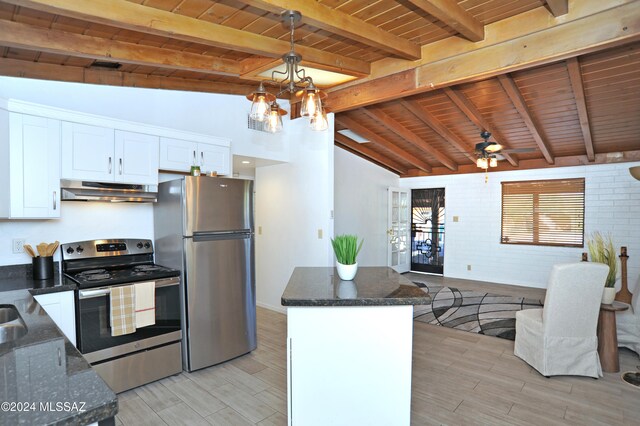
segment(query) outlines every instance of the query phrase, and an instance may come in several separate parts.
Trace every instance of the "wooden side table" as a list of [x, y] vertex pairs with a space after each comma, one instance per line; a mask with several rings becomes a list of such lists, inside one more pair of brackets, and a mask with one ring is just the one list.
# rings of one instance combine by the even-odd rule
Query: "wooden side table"
[[620, 371], [619, 363], [616, 320], [616, 312], [627, 310], [629, 306], [622, 303], [614, 301], [611, 305], [601, 304], [598, 321], [597, 333], [598, 339], [598, 352], [603, 372], [615, 373]]

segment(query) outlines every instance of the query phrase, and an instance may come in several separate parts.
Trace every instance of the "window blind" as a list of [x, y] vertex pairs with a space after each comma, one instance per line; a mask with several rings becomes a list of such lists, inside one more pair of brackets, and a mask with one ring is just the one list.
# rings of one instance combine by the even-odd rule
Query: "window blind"
[[501, 242], [505, 244], [518, 244], [584, 247], [584, 191], [585, 185], [584, 178], [570, 179], [506, 182], [502, 182], [502, 213]]

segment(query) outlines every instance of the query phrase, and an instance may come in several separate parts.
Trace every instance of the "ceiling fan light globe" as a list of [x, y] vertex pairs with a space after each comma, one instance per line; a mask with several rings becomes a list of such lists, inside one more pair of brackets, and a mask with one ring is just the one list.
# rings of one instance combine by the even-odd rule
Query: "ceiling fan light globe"
[[492, 153], [500, 151], [502, 149], [502, 145], [501, 145], [497, 143], [490, 143], [489, 145], [485, 147], [485, 151], [489, 153]]

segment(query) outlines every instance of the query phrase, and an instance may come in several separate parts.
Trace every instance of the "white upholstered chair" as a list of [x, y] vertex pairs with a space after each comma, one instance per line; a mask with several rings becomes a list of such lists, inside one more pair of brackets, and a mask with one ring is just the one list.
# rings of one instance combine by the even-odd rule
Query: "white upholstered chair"
[[543, 309], [525, 309], [516, 313], [516, 334], [514, 354], [524, 360], [545, 376], [562, 375], [579, 375], [597, 378], [603, 376], [597, 350], [597, 323], [603, 290], [609, 267], [599, 263], [581, 262], [553, 266], [549, 280]]

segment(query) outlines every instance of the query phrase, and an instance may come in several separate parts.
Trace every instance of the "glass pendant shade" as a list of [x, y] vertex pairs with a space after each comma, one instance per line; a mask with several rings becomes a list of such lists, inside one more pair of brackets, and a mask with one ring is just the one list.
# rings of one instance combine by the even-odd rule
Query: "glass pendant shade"
[[274, 133], [280, 132], [283, 128], [283, 124], [281, 116], [279, 110], [278, 104], [274, 102], [271, 106], [269, 112], [267, 120], [267, 131]]
[[315, 89], [307, 89], [302, 100], [301, 112], [301, 116], [306, 116], [313, 117], [317, 111], [322, 111], [322, 102], [320, 96]]
[[493, 157], [491, 159], [490, 157], [489, 163], [490, 167], [497, 167], [497, 158]]
[[250, 113], [250, 117], [254, 120], [261, 122], [266, 120], [270, 110], [267, 102], [267, 98], [266, 93], [262, 92], [256, 92], [253, 97], [253, 99]]
[[315, 115], [311, 116], [310, 121], [310, 126], [312, 130], [317, 131], [325, 131], [328, 127], [328, 123], [327, 119], [326, 114], [323, 110], [319, 110]]
[[489, 168], [488, 167], [488, 162], [486, 158], [478, 158], [476, 163], [477, 167], [485, 169]]

